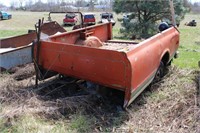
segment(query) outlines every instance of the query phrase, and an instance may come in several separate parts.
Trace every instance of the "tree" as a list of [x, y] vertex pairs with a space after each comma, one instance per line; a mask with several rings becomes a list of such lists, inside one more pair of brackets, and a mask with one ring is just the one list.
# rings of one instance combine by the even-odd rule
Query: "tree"
[[0, 8], [2, 8], [6, 6], [0, 3]]
[[20, 8], [23, 8], [23, 3], [24, 5], [25, 0], [19, 0], [19, 4]]
[[29, 9], [29, 7], [30, 9], [33, 4], [33, 1], [31, 0], [29, 0], [25, 2], [25, 7]]
[[10, 7], [12, 10], [15, 9], [15, 8], [18, 4], [18, 2], [14, 0], [12, 0], [10, 3]]
[[89, 5], [89, 7], [90, 11], [94, 11], [94, 5], [95, 1], [94, 0], [90, 0]]
[[[139, 0], [141, 1], [135, 0], [115, 0], [113, 7], [114, 11], [117, 13], [131, 13], [131, 14], [127, 22], [123, 24], [124, 29], [120, 31], [126, 35], [125, 36], [134, 34], [135, 35], [146, 38], [151, 36], [156, 33], [157, 27], [157, 22], [158, 22], [164, 18], [171, 18], [169, 2], [168, 0], [162, 1], [164, 0]], [[179, 21], [183, 19], [187, 9], [186, 9], [182, 0], [174, 0], [174, 3], [176, 18]]]
[[196, 2], [192, 4], [191, 7], [191, 11], [195, 13], [200, 13], [200, 2]]

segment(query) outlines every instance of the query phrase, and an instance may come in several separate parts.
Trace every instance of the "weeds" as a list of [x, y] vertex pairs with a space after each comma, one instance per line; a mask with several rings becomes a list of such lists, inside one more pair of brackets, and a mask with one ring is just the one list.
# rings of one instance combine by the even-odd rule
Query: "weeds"
[[76, 97], [66, 97], [60, 98], [59, 96], [50, 98], [47, 94], [52, 90], [47, 88], [41, 94], [33, 89], [34, 82], [34, 77], [30, 77], [20, 80], [16, 80], [14, 74], [4, 77], [0, 85], [1, 90], [0, 91], [1, 110], [0, 115], [0, 128], [1, 132], [50, 132], [54, 133], [61, 132], [111, 132], [151, 132], [155, 131], [172, 132], [190, 132], [188, 131], [196, 132], [200, 121], [197, 119], [200, 112], [197, 93], [197, 81], [194, 77], [198, 77], [198, 71], [190, 70], [182, 70], [172, 67], [167, 75], [160, 82], [153, 85], [139, 96], [131, 105], [127, 110], [127, 112], [121, 110], [108, 99], [99, 99], [91, 95]]
[[93, 119], [95, 118], [89, 118], [85, 116], [80, 114], [77, 114], [73, 116], [72, 117], [70, 124], [70, 127], [72, 131], [74, 130], [78, 132], [92, 132], [91, 127], [94, 126], [92, 122], [94, 121]]
[[[142, 106], [137, 106], [141, 99], [138, 98], [135, 102], [129, 109], [130, 114], [128, 122], [124, 126], [126, 127], [126, 131], [130, 131], [129, 130], [131, 126], [133, 131], [144, 132], [152, 132], [156, 131], [163, 132], [186, 132], [184, 133], [191, 132], [198, 132], [200, 121], [197, 119], [200, 113], [200, 108], [195, 101], [198, 101], [197, 97], [197, 82], [194, 75], [198, 75], [199, 71], [185, 70], [180, 70], [174, 67], [170, 71], [171, 73], [166, 76], [159, 84], [154, 84], [150, 89], [151, 94], [147, 91], [142, 94], [142, 100], [147, 102]], [[132, 113], [135, 109], [137, 112]]]

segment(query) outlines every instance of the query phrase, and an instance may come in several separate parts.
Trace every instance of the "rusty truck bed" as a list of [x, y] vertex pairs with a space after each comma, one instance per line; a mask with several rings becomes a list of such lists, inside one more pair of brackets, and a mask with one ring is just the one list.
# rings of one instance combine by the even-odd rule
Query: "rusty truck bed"
[[[179, 39], [179, 34], [176, 29], [172, 27], [167, 30], [139, 43], [132, 41], [118, 41], [112, 40], [112, 28], [111, 24], [102, 24], [98, 25], [80, 29], [74, 31], [51, 37], [46, 40], [40, 40], [40, 49], [38, 57], [38, 65], [40, 69], [40, 79], [45, 79], [48, 75], [49, 72], [57, 73], [82, 79], [100, 84], [109, 87], [121, 90], [125, 92], [124, 107], [130, 104], [144, 89], [153, 79], [159, 66], [161, 60], [164, 56], [164, 63], [168, 63], [175, 53], [178, 47]], [[85, 42], [89, 36], [97, 37], [97, 39], [92, 40], [88, 43]], [[37, 49], [36, 44], [35, 49], [36, 54]], [[37, 57], [35, 53], [34, 58]], [[98, 42], [100, 44], [97, 46]], [[169, 45], [171, 43], [174, 45]]]

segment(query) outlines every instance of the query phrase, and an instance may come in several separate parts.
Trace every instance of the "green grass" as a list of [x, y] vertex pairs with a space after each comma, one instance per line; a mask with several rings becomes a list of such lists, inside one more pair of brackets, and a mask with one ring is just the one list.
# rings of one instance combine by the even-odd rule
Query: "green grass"
[[198, 67], [198, 61], [200, 61], [200, 52], [197, 52], [187, 51], [184, 49], [180, 48], [180, 54], [178, 59], [174, 60], [174, 64], [179, 67], [182, 68], [192, 68], [197, 69]]
[[49, 121], [45, 121], [45, 119], [40, 118], [37, 116], [25, 114], [26, 115], [19, 117], [17, 120], [16, 118], [12, 120], [8, 120], [2, 119], [0, 117], [0, 132], [3, 133], [37, 133], [41, 132], [42, 133], [65, 133], [70, 132], [68, 123], [64, 121], [60, 122], [60, 121], [55, 122]]
[[5, 38], [9, 37], [14, 36], [25, 34], [29, 31], [27, 30], [28, 31], [24, 30], [0, 30], [0, 38]]
[[[180, 48], [191, 49], [193, 49], [200, 50], [200, 36], [199, 38], [200, 34], [200, 31], [198, 27], [191, 27], [188, 29], [187, 27], [183, 28], [185, 27], [181, 28], [180, 29]], [[199, 41], [199, 45], [198, 43]]]
[[180, 53], [179, 58], [174, 60], [174, 64], [180, 68], [187, 68], [198, 69], [198, 61], [200, 61], [200, 26], [198, 23], [196, 27], [191, 27], [183, 25], [185, 24], [185, 23], [190, 21], [194, 19], [198, 22], [200, 22], [200, 18], [199, 14], [193, 14], [191, 13], [186, 15], [184, 20], [181, 23], [180, 28], [179, 26], [180, 34], [180, 44], [179, 51]]
[[75, 114], [70, 124], [70, 127], [72, 131], [74, 130], [78, 132], [89, 132], [91, 130], [91, 126], [93, 126], [92, 122], [95, 121], [91, 118], [87, 118], [86, 116], [80, 114], [76, 114], [76, 116]]

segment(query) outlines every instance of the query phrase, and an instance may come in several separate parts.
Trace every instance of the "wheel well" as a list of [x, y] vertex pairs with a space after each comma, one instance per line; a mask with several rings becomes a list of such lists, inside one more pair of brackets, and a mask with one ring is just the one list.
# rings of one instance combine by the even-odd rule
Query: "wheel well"
[[162, 58], [162, 60], [161, 61], [165, 64], [163, 65], [167, 65], [168, 61], [169, 63], [170, 56], [168, 52], [166, 52]]

